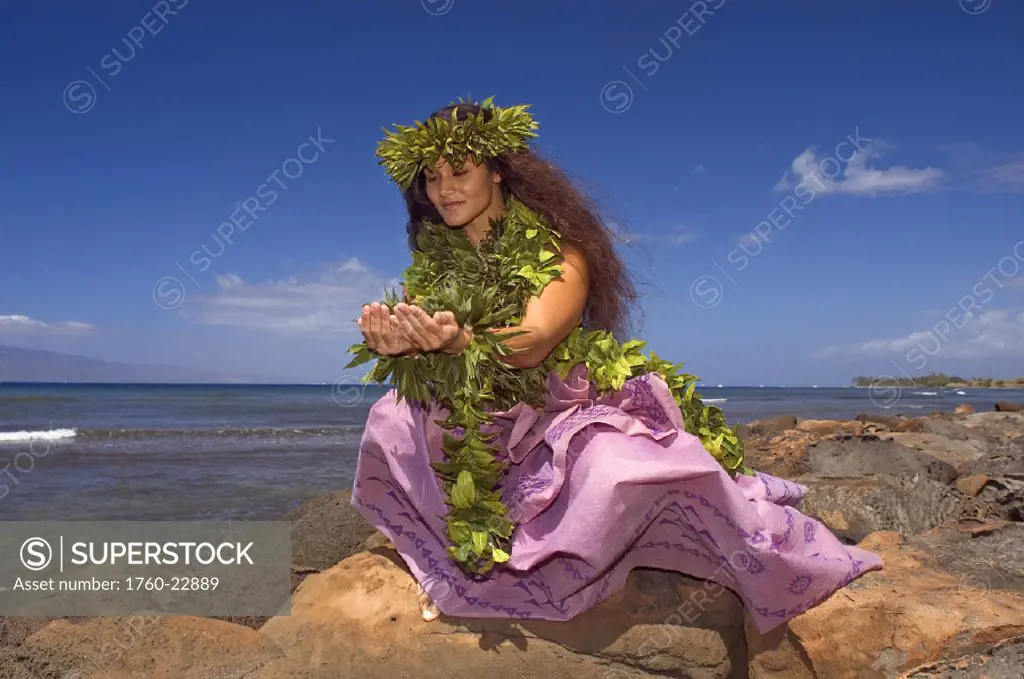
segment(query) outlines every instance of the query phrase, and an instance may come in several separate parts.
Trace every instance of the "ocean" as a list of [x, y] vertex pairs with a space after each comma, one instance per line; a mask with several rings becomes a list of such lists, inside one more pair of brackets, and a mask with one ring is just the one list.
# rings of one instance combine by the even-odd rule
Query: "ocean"
[[[276, 520], [313, 495], [351, 487], [359, 444], [368, 409], [387, 389], [381, 386], [151, 385], [21, 384], [0, 382], [0, 520]], [[803, 418], [851, 418], [862, 412], [917, 415], [937, 410], [952, 410], [958, 403], [971, 403], [978, 411], [991, 410], [996, 400], [1024, 401], [1024, 390], [905, 388], [900, 392], [850, 388], [732, 387], [699, 387], [704, 400], [719, 405], [733, 424], [792, 412]]]

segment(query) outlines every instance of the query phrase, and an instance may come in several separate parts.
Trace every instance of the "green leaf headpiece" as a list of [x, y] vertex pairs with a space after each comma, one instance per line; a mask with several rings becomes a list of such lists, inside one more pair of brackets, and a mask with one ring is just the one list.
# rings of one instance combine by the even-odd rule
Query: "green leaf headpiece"
[[[508, 107], [495, 107], [492, 96], [478, 105], [482, 111], [463, 120], [457, 120], [458, 104], [472, 105], [468, 101], [451, 102], [456, 107], [451, 112], [450, 118], [432, 117], [425, 122], [416, 121], [413, 126], [395, 125], [395, 131], [385, 130], [386, 138], [378, 144], [376, 156], [391, 178], [403, 190], [408, 189], [421, 171], [434, 165], [442, 157], [458, 169], [471, 155], [478, 163], [506, 153], [527, 148], [529, 139], [538, 135], [534, 132], [539, 126], [528, 111], [529, 105], [520, 105]], [[485, 120], [485, 111], [490, 113], [490, 120]]]

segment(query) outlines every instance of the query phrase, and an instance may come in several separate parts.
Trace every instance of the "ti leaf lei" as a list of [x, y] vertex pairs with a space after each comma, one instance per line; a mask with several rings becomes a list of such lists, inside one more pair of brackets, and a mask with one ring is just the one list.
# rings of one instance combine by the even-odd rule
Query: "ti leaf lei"
[[[405, 272], [406, 293], [429, 314], [442, 310], [452, 310], [458, 323], [474, 330], [473, 342], [458, 356], [436, 351], [415, 356], [381, 356], [359, 342], [348, 349], [356, 355], [347, 367], [354, 367], [376, 358], [376, 365], [363, 381], [381, 383], [391, 380], [399, 397], [424, 404], [434, 400], [451, 413], [437, 424], [450, 432], [459, 429], [462, 435], [443, 434], [445, 461], [433, 465], [443, 487], [449, 511], [446, 517], [449, 556], [469, 574], [483, 574], [509, 559], [509, 543], [515, 527], [501, 498], [501, 484], [508, 464], [495, 443], [498, 435], [483, 428], [494, 420], [488, 412], [507, 410], [522, 401], [539, 408], [544, 406], [547, 374], [555, 369], [564, 379], [575, 364], [587, 363], [588, 378], [601, 394], [619, 390], [629, 378], [656, 372], [664, 378], [681, 411], [687, 431], [695, 435], [731, 475], [753, 472], [744, 465], [742, 442], [728, 425], [720, 408], [704, 405], [695, 389], [699, 379], [653, 353], [646, 357], [640, 353], [646, 343], [637, 339], [620, 344], [609, 331], [584, 329], [581, 323], [537, 368], [513, 368], [498, 358], [510, 352], [501, 342], [516, 333], [490, 333], [487, 328], [517, 326], [529, 298], [538, 294], [562, 272], [560, 236], [542, 217], [514, 198], [510, 198], [505, 216], [497, 222], [477, 249], [460, 229], [425, 222], [420, 230], [412, 264]], [[389, 308], [402, 301], [393, 290], [384, 295]]]

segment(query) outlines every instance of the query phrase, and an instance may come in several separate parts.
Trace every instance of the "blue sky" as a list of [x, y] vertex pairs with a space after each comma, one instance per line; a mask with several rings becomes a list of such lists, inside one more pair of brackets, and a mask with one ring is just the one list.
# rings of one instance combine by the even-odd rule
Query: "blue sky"
[[541, 127], [538, 148], [584, 182], [623, 236], [622, 250], [644, 293], [641, 334], [655, 350], [715, 384], [846, 384], [856, 373], [922, 375], [935, 370], [974, 375], [1024, 375], [1024, 134], [1021, 130], [1024, 5], [1006, 0], [787, 2], [523, 1], [503, 7], [465, 0], [384, 1], [329, 8], [334, 3], [245, 3], [245, 11], [202, 0], [109, 3], [99, 10], [72, 3], [0, 9], [0, 54], [6, 70], [0, 112], [0, 344], [61, 351], [126, 362], [173, 364], [328, 383], [343, 376], [360, 304], [379, 297], [408, 264], [401, 199], [372, 157], [383, 126], [415, 120], [455, 98], [495, 96], [497, 104], [531, 103]]

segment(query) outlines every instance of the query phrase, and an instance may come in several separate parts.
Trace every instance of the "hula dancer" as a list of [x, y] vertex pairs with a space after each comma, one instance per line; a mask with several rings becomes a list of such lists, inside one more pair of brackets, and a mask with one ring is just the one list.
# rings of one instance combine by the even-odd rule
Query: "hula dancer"
[[454, 103], [410, 127], [398, 126], [378, 145], [377, 158], [405, 196], [412, 263], [405, 272], [403, 292], [364, 306], [359, 323], [365, 342], [353, 346], [350, 367], [377, 359], [368, 379], [395, 387], [372, 406], [361, 444], [351, 504], [392, 541], [421, 586], [424, 619], [432, 620], [441, 612], [452, 616], [560, 620], [573, 618], [621, 589], [631, 568], [669, 569], [720, 583], [742, 597], [762, 634], [782, 624], [882, 563], [875, 554], [841, 543], [824, 525], [794, 508], [807, 488], [746, 467], [742, 444], [717, 407], [704, 404], [694, 389], [699, 378], [652, 353], [644, 356], [642, 340], [621, 341], [635, 294], [608, 230], [592, 206], [562, 172], [530, 150], [538, 126], [525, 106], [501, 108], [488, 101]]

